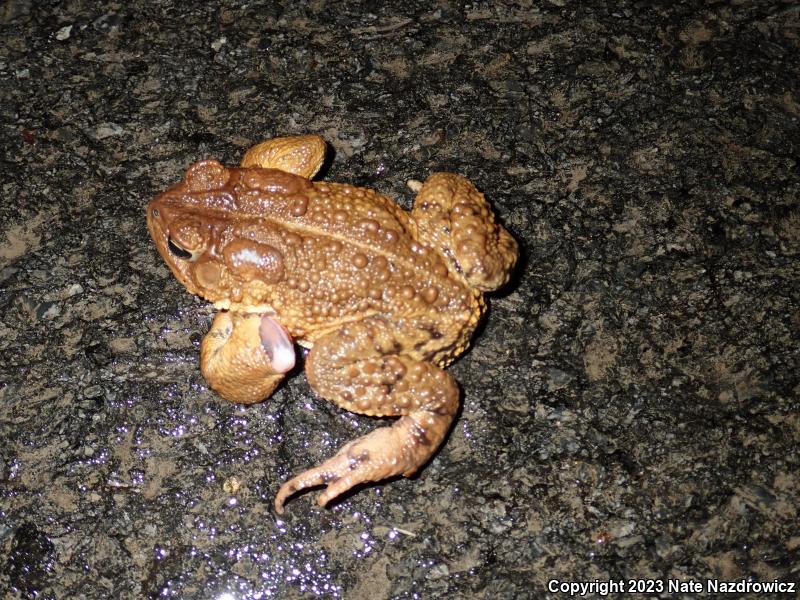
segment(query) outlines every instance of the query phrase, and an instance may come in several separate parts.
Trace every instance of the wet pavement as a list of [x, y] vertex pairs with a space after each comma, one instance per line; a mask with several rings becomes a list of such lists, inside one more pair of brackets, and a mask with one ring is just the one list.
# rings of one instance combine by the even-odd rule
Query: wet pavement
[[[0, 355], [0, 593], [7, 598], [295, 598], [569, 597], [561, 583], [622, 581], [648, 587], [650, 597], [695, 597], [696, 593], [669, 594], [668, 582], [790, 583], [800, 579], [799, 458], [800, 222], [798, 156], [800, 9], [794, 2], [737, 0], [712, 2], [343, 2], [10, 2], [0, 4]], [[463, 408], [443, 449], [419, 475], [359, 489], [323, 510], [308, 493], [292, 499], [280, 520], [270, 508], [279, 484], [380, 422], [345, 412], [316, 397], [299, 371], [266, 403], [245, 408], [219, 400], [198, 372], [198, 349], [214, 310], [179, 286], [157, 254], [145, 228], [144, 205], [201, 157], [236, 164], [248, 145], [270, 136], [322, 134], [335, 153], [323, 177], [375, 188], [409, 208], [412, 196], [404, 182], [441, 170], [463, 173], [484, 191], [523, 249], [513, 283], [491, 298], [491, 311], [468, 353], [450, 369], [461, 385]]]

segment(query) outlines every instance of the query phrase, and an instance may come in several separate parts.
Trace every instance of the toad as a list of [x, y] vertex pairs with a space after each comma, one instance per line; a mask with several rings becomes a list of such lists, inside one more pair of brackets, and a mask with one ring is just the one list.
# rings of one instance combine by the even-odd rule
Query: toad
[[317, 502], [322, 506], [359, 483], [415, 473], [436, 452], [452, 423], [459, 404], [459, 387], [445, 368], [465, 350], [486, 306], [483, 294], [504, 285], [518, 256], [517, 243], [496, 220], [486, 199], [466, 178], [450, 173], [434, 173], [424, 183], [408, 182], [418, 195], [410, 212], [372, 190], [345, 184], [311, 180], [323, 163], [326, 145], [317, 135], [269, 139], [248, 150], [238, 168], [229, 168], [212, 159], [190, 165], [182, 181], [156, 197], [147, 207], [147, 226], [161, 256], [188, 291], [209, 300], [219, 311], [200, 347], [200, 370], [211, 388], [227, 400], [248, 404], [266, 399], [295, 364], [294, 342], [309, 349], [304, 368], [314, 392], [348, 411], [378, 417], [400, 417], [395, 421], [343, 446], [333, 457], [283, 483], [274, 500], [275, 511], [282, 514], [287, 497], [307, 488], [326, 485]]

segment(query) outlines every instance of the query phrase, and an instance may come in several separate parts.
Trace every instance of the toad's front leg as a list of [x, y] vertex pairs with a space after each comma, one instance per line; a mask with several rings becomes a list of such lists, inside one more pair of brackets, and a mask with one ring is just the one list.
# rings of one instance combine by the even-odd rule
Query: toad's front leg
[[380, 480], [400, 474], [410, 476], [428, 461], [440, 445], [451, 425], [458, 407], [459, 391], [455, 380], [446, 372], [433, 364], [404, 353], [403, 340], [409, 340], [409, 325], [402, 322], [373, 318], [359, 323], [347, 325], [315, 342], [306, 362], [306, 370], [309, 382], [320, 395], [351, 411], [372, 416], [401, 416], [392, 426], [380, 428], [347, 444], [335, 455], [319, 466], [303, 472], [282, 485], [275, 498], [275, 510], [281, 514], [286, 498], [300, 490], [320, 485], [328, 486], [317, 500], [321, 506], [360, 483]]
[[266, 315], [220, 312], [215, 317], [210, 330], [203, 340], [201, 346], [201, 372], [210, 386], [225, 399], [241, 403], [259, 402], [269, 396], [295, 363], [295, 353], [292, 340], [280, 324]]

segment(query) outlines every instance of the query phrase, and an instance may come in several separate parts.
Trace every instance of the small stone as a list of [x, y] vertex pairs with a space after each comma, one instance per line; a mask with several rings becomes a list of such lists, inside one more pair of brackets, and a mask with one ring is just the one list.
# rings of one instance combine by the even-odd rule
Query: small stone
[[125, 130], [117, 124], [112, 122], [107, 122], [99, 125], [95, 130], [94, 134], [96, 139], [99, 140], [105, 139], [111, 137], [117, 137], [125, 134]]
[[84, 398], [91, 399], [100, 397], [104, 395], [104, 389], [99, 385], [93, 385], [86, 388], [85, 389], [83, 394]]
[[36, 311], [36, 315], [38, 319], [48, 320], [53, 319], [57, 317], [61, 314], [61, 310], [60, 306], [52, 302], [44, 302], [38, 306]]
[[241, 487], [241, 483], [239, 479], [235, 476], [231, 476], [223, 482], [223, 489], [226, 494], [236, 494]]
[[71, 297], [83, 293], [84, 289], [79, 283], [74, 283], [67, 288], [66, 293], [66, 297]]
[[69, 39], [73, 25], [69, 25], [63, 27], [58, 30], [55, 36], [57, 40], [62, 41]]
[[449, 576], [450, 573], [449, 568], [445, 563], [435, 564], [429, 571], [428, 576], [429, 579], [438, 579]]

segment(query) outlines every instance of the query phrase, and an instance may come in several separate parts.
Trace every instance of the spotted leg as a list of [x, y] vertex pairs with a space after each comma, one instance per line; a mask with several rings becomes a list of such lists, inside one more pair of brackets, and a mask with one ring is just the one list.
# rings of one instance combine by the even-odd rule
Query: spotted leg
[[274, 138], [260, 143], [247, 150], [241, 162], [241, 166], [247, 168], [251, 167], [272, 168], [296, 174], [309, 179], [315, 175], [323, 163], [326, 151], [326, 144], [319, 136], [311, 135]]
[[392, 426], [379, 428], [368, 434], [347, 444], [335, 455], [319, 466], [303, 472], [282, 485], [275, 498], [275, 509], [280, 514], [288, 497], [300, 490], [320, 485], [328, 486], [317, 500], [321, 506], [360, 483], [380, 480], [400, 474], [410, 476], [430, 459], [441, 443], [450, 427], [458, 407], [459, 391], [456, 382], [448, 373], [411, 352], [405, 352], [403, 342], [415, 339], [415, 331], [401, 321], [372, 318], [356, 324], [350, 324], [317, 340], [307, 358], [306, 371], [309, 382], [318, 394], [347, 410], [372, 416], [401, 416]]
[[201, 372], [210, 386], [225, 399], [240, 403], [251, 403], [263, 400], [269, 396], [295, 363], [295, 354], [292, 342], [288, 335], [278, 323], [264, 315], [221, 312], [216, 315], [209, 332], [204, 338], [201, 345]]
[[518, 257], [518, 245], [512, 237], [495, 219], [492, 209], [481, 193], [466, 178], [450, 173], [434, 173], [422, 184], [416, 181], [409, 182], [409, 187], [418, 192], [411, 215], [417, 226], [420, 240], [427, 245], [436, 249], [443, 255], [450, 258], [453, 268], [462, 275], [471, 286], [482, 291], [490, 291], [498, 288], [508, 281], [512, 269]]

